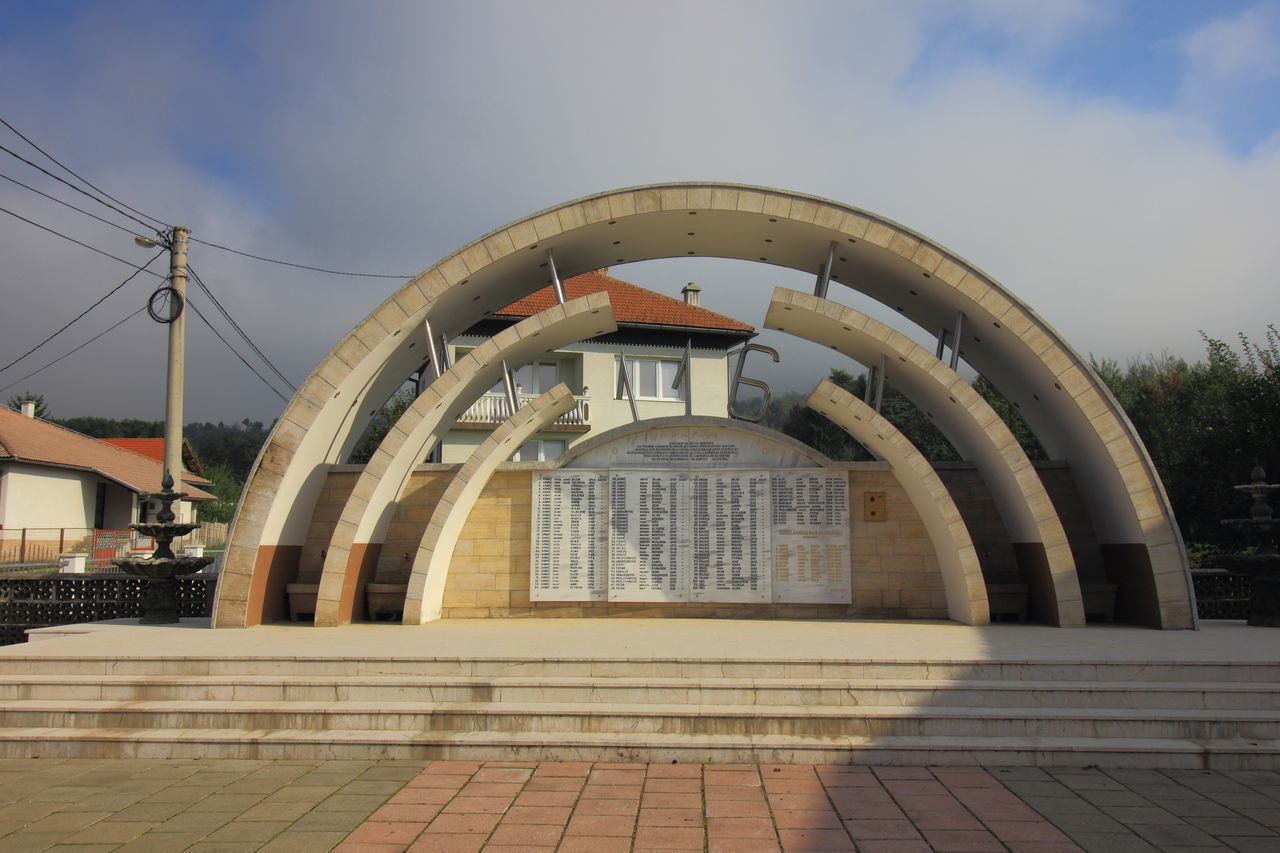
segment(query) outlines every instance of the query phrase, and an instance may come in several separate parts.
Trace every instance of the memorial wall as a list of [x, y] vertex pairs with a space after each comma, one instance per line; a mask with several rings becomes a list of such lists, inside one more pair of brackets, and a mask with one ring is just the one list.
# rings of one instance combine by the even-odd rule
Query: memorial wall
[[[468, 518], [454, 552], [444, 593], [444, 618], [635, 617], [810, 618], [947, 618], [941, 575], [924, 527], [888, 465], [879, 462], [817, 464], [810, 453], [766, 441], [721, 434], [638, 435], [584, 452], [560, 468], [544, 463], [505, 463], [492, 478]], [[414, 471], [376, 559], [376, 583], [406, 583], [414, 552], [435, 507], [457, 466], [428, 464]], [[302, 554], [301, 582], [318, 571], [337, 513], [354, 483], [358, 466], [336, 466], [327, 478]], [[884, 510], [878, 521], [864, 518], [864, 497], [881, 494]]]

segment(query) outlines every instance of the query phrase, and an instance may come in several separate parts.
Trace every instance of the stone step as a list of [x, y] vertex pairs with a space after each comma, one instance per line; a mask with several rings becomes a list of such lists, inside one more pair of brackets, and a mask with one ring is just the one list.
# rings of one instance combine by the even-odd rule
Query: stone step
[[307, 730], [63, 728], [0, 728], [0, 757], [326, 759], [410, 759], [620, 761], [708, 763], [727, 762], [856, 764], [886, 766], [980, 765], [985, 766], [1104, 766], [1114, 768], [1273, 769], [1280, 754], [1280, 740], [1114, 738], [958, 737], [849, 737], [819, 738], [778, 735], [747, 737], [734, 734], [644, 734], [601, 732], [406, 732]]
[[571, 658], [550, 660], [522, 657], [482, 658], [441, 657], [395, 658], [320, 656], [312, 657], [241, 656], [217, 657], [192, 656], [110, 657], [11, 654], [0, 657], [0, 675], [180, 675], [373, 676], [413, 676], [639, 678], [784, 678], [860, 680], [979, 681], [1217, 683], [1280, 683], [1280, 662], [1193, 661], [877, 661], [861, 659], [811, 661], [762, 659], [722, 660], [696, 659], [613, 659]]
[[48, 676], [0, 675], [0, 700], [96, 700], [107, 701], [174, 700], [308, 702], [585, 702], [590, 701], [654, 704], [953, 707], [1144, 708], [1203, 710], [1280, 710], [1280, 684], [1229, 682], [1194, 684], [1182, 682], [1040, 682], [970, 681], [946, 683], [912, 680], [771, 679], [682, 679], [405, 676], [305, 677], [284, 678], [264, 675], [203, 676], [79, 675]]
[[788, 735], [810, 737], [1038, 737], [1220, 739], [1280, 739], [1280, 720], [1273, 711], [1088, 708], [1010, 708], [968, 707], [700, 705], [607, 703], [325, 702], [12, 700], [0, 702], [0, 726], [18, 728], [241, 729], [378, 730], [412, 732], [603, 732], [657, 734], [742, 734], [752, 736]]

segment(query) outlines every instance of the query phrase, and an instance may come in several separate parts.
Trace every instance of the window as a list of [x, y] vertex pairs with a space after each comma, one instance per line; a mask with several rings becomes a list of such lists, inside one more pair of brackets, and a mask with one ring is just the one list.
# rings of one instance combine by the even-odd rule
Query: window
[[[519, 394], [534, 395], [545, 393], [557, 384], [559, 372], [557, 362], [537, 362], [519, 367], [514, 372], [514, 381], [518, 388]], [[491, 388], [489, 393], [504, 393], [503, 384], [501, 380]]]
[[[637, 399], [679, 401], [684, 399], [683, 388], [672, 388], [680, 365], [679, 360], [644, 357], [624, 356], [615, 360], [615, 369], [620, 362], [625, 362], [628, 378]], [[626, 393], [619, 376], [616, 381], [615, 399], [625, 399]]]
[[531, 462], [553, 460], [565, 452], [566, 444], [564, 440], [533, 439], [524, 443], [520, 449], [512, 456], [512, 461]]

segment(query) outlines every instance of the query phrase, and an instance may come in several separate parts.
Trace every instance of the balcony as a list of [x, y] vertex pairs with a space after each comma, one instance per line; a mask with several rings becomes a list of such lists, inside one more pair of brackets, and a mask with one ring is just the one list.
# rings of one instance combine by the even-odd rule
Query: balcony
[[[493, 429], [507, 419], [511, 414], [506, 396], [499, 393], [485, 393], [457, 419], [456, 428]], [[584, 432], [590, 429], [590, 397], [575, 395], [575, 407], [568, 412], [558, 417], [548, 429], [556, 429], [571, 432]], [[521, 393], [517, 395], [519, 403], [522, 407], [538, 395]]]

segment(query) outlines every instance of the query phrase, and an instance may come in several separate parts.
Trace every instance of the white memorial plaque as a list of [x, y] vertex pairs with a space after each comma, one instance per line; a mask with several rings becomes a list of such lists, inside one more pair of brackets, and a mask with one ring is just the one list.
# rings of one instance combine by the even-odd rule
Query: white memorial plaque
[[780, 602], [809, 603], [848, 603], [851, 599], [847, 480], [843, 474], [807, 472], [773, 472], [771, 479], [771, 534], [774, 600]]
[[617, 471], [610, 475], [610, 494], [609, 601], [688, 601], [687, 548], [681, 549], [681, 534], [685, 526], [684, 476], [673, 471]]
[[851, 590], [847, 473], [818, 467], [804, 467], [797, 450], [786, 448], [768, 459], [770, 442], [757, 436], [736, 436], [722, 428], [701, 427], [632, 436], [588, 453], [595, 467], [568, 468], [535, 476], [530, 595], [534, 601], [719, 602], [850, 603]]
[[691, 484], [693, 519], [705, 519], [707, 525], [701, 530], [695, 529], [692, 562], [692, 600], [713, 602], [767, 602], [771, 601], [769, 561], [769, 473], [762, 471], [699, 472]]
[[534, 601], [562, 601], [605, 600], [607, 591], [607, 556], [608, 538], [607, 475], [595, 472], [566, 472], [537, 475], [535, 482], [531, 559], [530, 599]]

